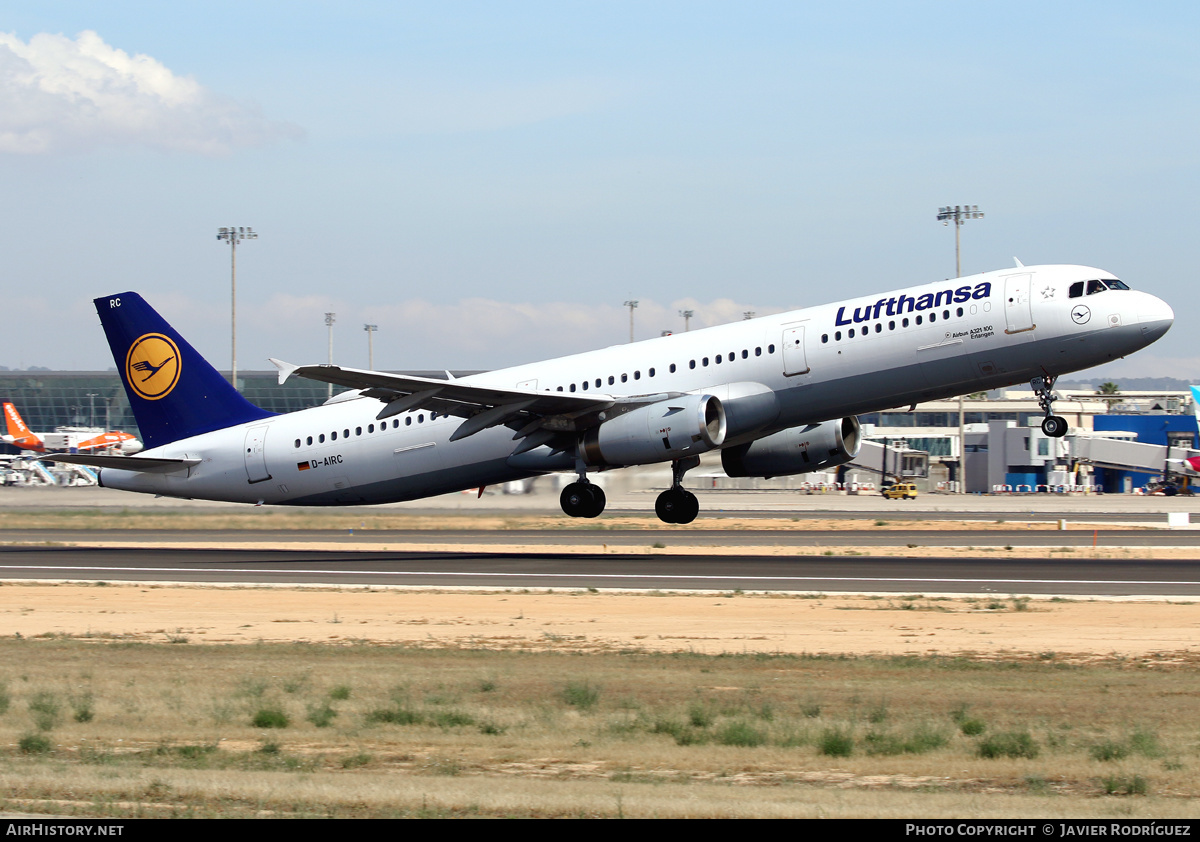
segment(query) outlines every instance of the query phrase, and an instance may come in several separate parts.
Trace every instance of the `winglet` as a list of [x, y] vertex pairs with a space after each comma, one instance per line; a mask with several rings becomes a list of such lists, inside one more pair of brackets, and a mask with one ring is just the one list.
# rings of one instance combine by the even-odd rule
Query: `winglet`
[[1016, 265], [1016, 268], [1025, 268], [1023, 263], [1017, 258], [1014, 256], [1013, 258]]
[[272, 358], [268, 358], [271, 363], [278, 369], [278, 384], [282, 386], [292, 374], [300, 368], [300, 366], [288, 363], [278, 359]]

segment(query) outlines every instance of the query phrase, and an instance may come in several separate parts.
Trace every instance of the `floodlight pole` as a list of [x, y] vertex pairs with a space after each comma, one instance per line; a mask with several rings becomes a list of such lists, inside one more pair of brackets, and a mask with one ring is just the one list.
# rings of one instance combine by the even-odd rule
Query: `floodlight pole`
[[227, 241], [231, 247], [231, 383], [237, 390], [236, 333], [236, 249], [238, 241], [257, 239], [258, 235], [249, 227], [235, 227], [231, 226], [219, 228], [216, 239]]
[[[937, 218], [945, 227], [953, 220], [955, 227], [956, 268], [956, 278], [961, 278], [960, 228], [967, 219], [984, 219], [984, 214], [978, 211], [978, 205], [951, 206], [940, 207]], [[965, 432], [963, 395], [958, 397], [959, 431], [959, 477], [960, 489], [965, 492]]]
[[[328, 329], [328, 363], [331, 367], [333, 363], [333, 332], [332, 327], [336, 320], [336, 313], [330, 312], [325, 312], [325, 323]], [[332, 382], [327, 385], [327, 397], [332, 398]]]
[[637, 300], [627, 300], [622, 304], [630, 309], [630, 343], [634, 343], [634, 310], [638, 307], [639, 301]]
[[978, 205], [964, 205], [962, 206], [946, 206], [939, 209], [937, 219], [947, 227], [953, 220], [955, 227], [956, 265], [956, 277], [961, 277], [960, 228], [967, 219], [984, 219], [984, 214], [978, 211]]
[[685, 332], [690, 331], [690, 320], [695, 314], [694, 310], [688, 309], [678, 311], [685, 321]]
[[369, 369], [373, 371], [374, 369], [373, 358], [373, 333], [378, 330], [378, 326], [373, 324], [364, 324], [364, 331], [368, 333]]

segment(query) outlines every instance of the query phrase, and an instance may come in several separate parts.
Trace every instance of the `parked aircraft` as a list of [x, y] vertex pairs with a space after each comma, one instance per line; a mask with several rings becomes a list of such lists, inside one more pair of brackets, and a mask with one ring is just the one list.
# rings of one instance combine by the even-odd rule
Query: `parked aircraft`
[[3, 407], [7, 432], [0, 440], [26, 450], [38, 453], [60, 451], [68, 451], [84, 453], [118, 451], [125, 454], [136, 453], [142, 449], [142, 444], [134, 435], [120, 431], [101, 432], [95, 428], [60, 428], [53, 433], [44, 433], [40, 436], [29, 429], [12, 402], [4, 402]]
[[604, 492], [587, 478], [590, 471], [670, 462], [673, 485], [657, 497], [656, 512], [665, 522], [688, 523], [696, 517], [700, 504], [681, 482], [703, 452], [718, 450], [729, 476], [779, 476], [828, 469], [844, 464], [858, 453], [861, 429], [855, 415], [1030, 381], [1045, 413], [1042, 429], [1053, 437], [1066, 433], [1066, 420], [1052, 413], [1056, 377], [1125, 356], [1159, 339], [1174, 322], [1171, 307], [1151, 294], [1134, 290], [1101, 269], [1064, 265], [1017, 267], [459, 378], [428, 378], [324, 365], [298, 366], [275, 360], [281, 383], [293, 374], [350, 388], [319, 407], [278, 416], [251, 405], [135, 292], [94, 299], [148, 450], [137, 456], [61, 456], [56, 459], [102, 467], [100, 482], [107, 487], [168, 496], [285, 505], [351, 505], [409, 500], [560, 471], [574, 471], [578, 478], [563, 489], [560, 505], [571, 517], [597, 517], [605, 506]]
[[[1199, 423], [1200, 421], [1200, 387], [1193, 385], [1189, 387], [1192, 395], [1193, 412]], [[1193, 472], [1200, 473], [1200, 457], [1189, 457], [1182, 460]]]

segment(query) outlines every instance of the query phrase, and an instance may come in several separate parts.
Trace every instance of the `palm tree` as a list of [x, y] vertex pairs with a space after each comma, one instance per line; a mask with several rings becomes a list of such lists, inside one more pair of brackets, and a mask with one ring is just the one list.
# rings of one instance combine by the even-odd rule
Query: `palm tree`
[[[1110, 381], [1106, 381], [1099, 386], [1096, 390], [1096, 394], [1101, 395], [1120, 395], [1120, 385]], [[1119, 401], [1113, 400], [1105, 400], [1106, 405], [1110, 408]]]

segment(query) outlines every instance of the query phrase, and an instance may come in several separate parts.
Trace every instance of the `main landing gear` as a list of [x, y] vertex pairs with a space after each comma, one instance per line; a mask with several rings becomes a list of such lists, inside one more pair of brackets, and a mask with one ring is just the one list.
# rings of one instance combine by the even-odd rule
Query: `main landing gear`
[[694, 456], [672, 462], [672, 470], [673, 480], [671, 488], [661, 493], [656, 500], [655, 509], [657, 515], [664, 523], [685, 524], [690, 523], [697, 517], [699, 510], [699, 502], [695, 495], [682, 487], [682, 480], [684, 473], [700, 464], [699, 457]]
[[602, 488], [586, 480], [586, 474], [583, 479], [572, 483], [564, 487], [560, 495], [560, 504], [564, 512], [572, 517], [594, 518], [600, 515], [606, 506], [606, 496]]
[[[682, 479], [685, 472], [700, 465], [699, 457], [694, 456], [672, 462], [672, 487], [660, 494], [656, 500], [655, 509], [657, 515], [664, 523], [687, 524], [695, 520], [699, 511], [699, 502], [695, 495], [682, 487]], [[560, 495], [560, 505], [565, 514], [572, 517], [595, 518], [603, 512], [606, 504], [606, 496], [603, 489], [587, 480], [586, 469], [578, 465], [578, 479], [564, 487]]]
[[1052, 391], [1057, 376], [1048, 375], [1044, 377], [1036, 377], [1031, 380], [1031, 387], [1038, 399], [1039, 405], [1046, 415], [1041, 425], [1044, 434], [1049, 437], [1058, 438], [1066, 435], [1068, 424], [1065, 418], [1052, 414], [1052, 404], [1058, 398]]

